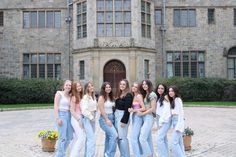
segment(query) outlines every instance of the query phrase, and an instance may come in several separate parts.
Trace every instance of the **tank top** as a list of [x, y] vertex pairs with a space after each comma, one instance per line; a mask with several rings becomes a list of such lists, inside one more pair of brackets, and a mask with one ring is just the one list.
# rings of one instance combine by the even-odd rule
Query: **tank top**
[[115, 105], [115, 102], [114, 101], [106, 100], [104, 104], [104, 109], [107, 114], [113, 113], [112, 107], [116, 106]]
[[70, 99], [67, 98], [62, 91], [57, 91], [57, 95], [59, 92], [60, 97], [61, 95], [59, 102], [59, 111], [69, 111], [70, 105]]
[[141, 108], [141, 106], [139, 98], [137, 96], [139, 95], [135, 96], [133, 99], [132, 106], [133, 109], [137, 109]]

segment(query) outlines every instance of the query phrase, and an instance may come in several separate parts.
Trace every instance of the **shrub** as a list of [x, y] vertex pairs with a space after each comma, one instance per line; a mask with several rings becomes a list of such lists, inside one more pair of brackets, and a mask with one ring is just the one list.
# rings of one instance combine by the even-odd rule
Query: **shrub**
[[236, 101], [236, 81], [234, 80], [230, 80], [218, 78], [183, 78], [173, 77], [173, 78], [162, 80], [158, 80], [157, 83], [163, 83], [167, 85], [167, 86], [174, 85], [175, 85], [179, 88], [181, 96], [184, 100], [185, 101]]
[[62, 83], [61, 81], [49, 79], [45, 80], [43, 79], [30, 79], [22, 80], [16, 79], [0, 78], [0, 103], [3, 104], [19, 104], [40, 103], [52, 103], [56, 91], [61, 87]]

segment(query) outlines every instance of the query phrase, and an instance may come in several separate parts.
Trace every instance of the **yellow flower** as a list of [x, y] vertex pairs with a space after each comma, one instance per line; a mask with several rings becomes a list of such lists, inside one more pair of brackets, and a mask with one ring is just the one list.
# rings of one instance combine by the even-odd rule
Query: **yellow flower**
[[44, 138], [53, 140], [57, 140], [58, 138], [58, 132], [56, 131], [47, 130], [43, 130], [39, 132], [37, 136], [41, 138]]

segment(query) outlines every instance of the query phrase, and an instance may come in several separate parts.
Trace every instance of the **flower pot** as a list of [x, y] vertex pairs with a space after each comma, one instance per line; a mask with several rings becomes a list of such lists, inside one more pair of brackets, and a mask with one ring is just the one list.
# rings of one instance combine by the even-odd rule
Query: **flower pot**
[[184, 136], [183, 139], [184, 143], [185, 151], [191, 150], [191, 136]]
[[42, 146], [42, 150], [46, 152], [54, 152], [55, 150], [55, 148], [56, 140], [52, 140], [44, 138], [41, 139]]

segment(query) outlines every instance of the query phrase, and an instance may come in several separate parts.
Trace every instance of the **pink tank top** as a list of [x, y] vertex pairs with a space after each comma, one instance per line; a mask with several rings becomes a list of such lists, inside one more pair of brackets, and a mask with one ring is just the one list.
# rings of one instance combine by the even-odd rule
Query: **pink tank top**
[[76, 103], [75, 106], [75, 110], [78, 115], [81, 115], [81, 112], [80, 103]]

